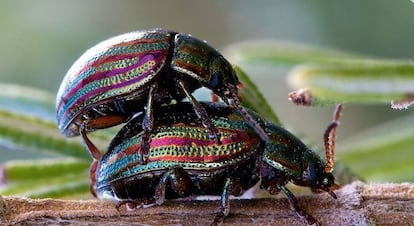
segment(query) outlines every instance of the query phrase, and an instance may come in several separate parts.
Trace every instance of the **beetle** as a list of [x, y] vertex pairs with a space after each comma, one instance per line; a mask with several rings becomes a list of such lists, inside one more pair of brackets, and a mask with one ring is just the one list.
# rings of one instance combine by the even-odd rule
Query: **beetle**
[[[179, 103], [175, 105], [165, 106], [155, 114], [157, 124], [152, 132], [151, 149], [147, 165], [138, 163], [140, 143], [142, 139], [141, 117], [137, 117], [128, 122], [114, 137], [103, 156], [94, 159], [90, 170], [91, 190], [94, 195], [100, 198], [114, 200], [118, 207], [126, 203], [130, 207], [163, 203], [165, 199], [171, 199], [193, 195], [221, 195], [220, 208], [212, 224], [220, 223], [229, 214], [229, 195], [238, 196], [261, 180], [260, 187], [275, 195], [281, 191], [286, 194], [291, 208], [310, 225], [319, 222], [300, 207], [294, 195], [285, 185], [290, 182], [297, 185], [310, 187], [313, 192], [327, 191], [333, 198], [337, 197], [332, 190], [338, 188], [333, 175], [335, 137], [341, 106], [337, 109], [334, 119], [324, 134], [327, 163], [323, 163], [319, 156], [288, 131], [271, 123], [266, 121], [253, 111], [248, 111], [258, 125], [262, 126], [269, 135], [270, 139], [268, 143], [263, 142], [238, 111], [219, 103], [203, 103], [203, 106], [209, 114], [220, 135], [221, 141], [220, 146], [211, 140], [189, 103]], [[88, 149], [94, 157], [99, 155], [99, 150], [89, 142]]]
[[202, 105], [197, 100], [191, 93], [202, 86], [208, 88], [230, 106], [239, 110], [264, 141], [268, 140], [267, 134], [251, 118], [241, 105], [238, 95], [238, 87], [240, 83], [236, 74], [230, 63], [215, 49], [203, 41], [186, 34], [160, 29], [136, 31], [111, 38], [98, 44], [87, 51], [74, 63], [65, 76], [58, 91], [56, 105], [58, 127], [63, 134], [69, 137], [80, 135], [86, 140], [87, 132], [120, 124], [127, 121], [136, 113], [145, 112], [142, 125], [144, 132], [140, 150], [142, 159], [140, 161], [145, 163], [148, 153], [150, 138], [149, 134], [153, 127], [153, 113], [158, 110], [154, 107], [188, 98], [205, 128], [209, 131], [209, 136], [219, 142], [218, 132]]

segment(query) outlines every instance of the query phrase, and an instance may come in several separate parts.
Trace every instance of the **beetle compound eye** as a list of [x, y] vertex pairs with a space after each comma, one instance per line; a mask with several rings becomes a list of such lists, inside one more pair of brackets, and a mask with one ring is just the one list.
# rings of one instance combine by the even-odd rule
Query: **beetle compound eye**
[[327, 188], [331, 187], [334, 183], [334, 176], [331, 174], [326, 174], [322, 181], [322, 187]]
[[329, 183], [329, 179], [328, 178], [324, 178], [322, 182], [323, 185], [328, 185]]

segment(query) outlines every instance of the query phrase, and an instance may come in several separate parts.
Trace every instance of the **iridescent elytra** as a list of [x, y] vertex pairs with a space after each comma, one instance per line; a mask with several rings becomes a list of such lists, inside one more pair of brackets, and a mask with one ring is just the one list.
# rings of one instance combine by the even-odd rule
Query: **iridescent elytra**
[[58, 92], [56, 105], [58, 126], [61, 132], [69, 137], [81, 134], [84, 140], [87, 132], [120, 124], [127, 121], [136, 113], [144, 112], [144, 116], [142, 126], [145, 132], [142, 144], [142, 163], [148, 154], [150, 138], [149, 133], [153, 127], [153, 113], [161, 104], [169, 104], [173, 101], [180, 102], [183, 98], [188, 98], [198, 116], [209, 132], [210, 137], [219, 143], [217, 131], [203, 107], [191, 93], [202, 86], [208, 88], [226, 103], [241, 112], [243, 116], [264, 141], [268, 139], [263, 129], [256, 124], [241, 105], [238, 95], [239, 80], [231, 64], [215, 49], [205, 42], [190, 35], [162, 29], [155, 29], [127, 33], [106, 40], [87, 50], [72, 66], [65, 75]]
[[[227, 106], [217, 103], [203, 103], [220, 135], [221, 141], [220, 146], [211, 140], [189, 103], [179, 103], [175, 105], [164, 106], [155, 114], [156, 124], [152, 133], [148, 163], [144, 165], [138, 162], [143, 131], [141, 127], [142, 117], [134, 118], [125, 125], [113, 139], [106, 153], [94, 160], [91, 166], [91, 191], [100, 198], [113, 200], [119, 205], [126, 204], [130, 207], [153, 204], [162, 204], [164, 200], [185, 197], [192, 195], [220, 195], [221, 199], [218, 213], [213, 222], [215, 224], [221, 222], [229, 212], [229, 195], [238, 196], [261, 180], [260, 187], [272, 194], [285, 193], [293, 210], [309, 224], [318, 224], [317, 220], [300, 207], [294, 195], [285, 185], [290, 182], [300, 186], [310, 187], [313, 192], [327, 191], [332, 197], [337, 198], [332, 190], [337, 188], [332, 173], [334, 162], [334, 143], [341, 107], [337, 109], [333, 122], [329, 125], [324, 136], [327, 162], [323, 162], [318, 155], [306, 146], [302, 141], [286, 130], [272, 123], [266, 121], [253, 111], [248, 111], [253, 118], [269, 135], [270, 141], [266, 144], [243, 118], [239, 112]], [[89, 146], [91, 152], [99, 152], [95, 146]]]

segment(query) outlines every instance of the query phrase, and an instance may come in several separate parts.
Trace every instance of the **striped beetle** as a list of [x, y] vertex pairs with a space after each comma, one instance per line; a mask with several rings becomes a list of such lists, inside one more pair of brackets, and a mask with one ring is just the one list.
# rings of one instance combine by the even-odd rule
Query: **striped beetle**
[[131, 120], [114, 137], [106, 153], [101, 157], [97, 148], [89, 141], [88, 150], [96, 157], [90, 168], [91, 190], [96, 197], [114, 200], [118, 206], [126, 204], [130, 207], [151, 204], [162, 204], [165, 199], [171, 199], [193, 195], [221, 195], [220, 207], [213, 224], [221, 222], [229, 212], [229, 195], [238, 196], [261, 180], [260, 187], [272, 194], [285, 193], [292, 209], [309, 224], [319, 224], [317, 220], [300, 207], [296, 198], [286, 186], [289, 182], [301, 186], [310, 187], [313, 192], [327, 191], [333, 198], [337, 197], [332, 190], [338, 188], [333, 176], [335, 136], [342, 106], [338, 105], [333, 121], [324, 133], [327, 163], [322, 162], [319, 156], [288, 131], [262, 119], [256, 112], [249, 111], [256, 123], [264, 128], [270, 139], [268, 143], [263, 142], [238, 111], [219, 103], [202, 103], [220, 135], [221, 142], [220, 146], [210, 139], [201, 122], [192, 109], [192, 104], [182, 102], [175, 105], [164, 106], [155, 113], [156, 124], [152, 133], [148, 163], [144, 165], [139, 163], [140, 154], [139, 149], [143, 138], [142, 115]]
[[187, 97], [193, 106], [204, 127], [208, 129], [210, 138], [214, 139], [219, 144], [218, 132], [204, 108], [191, 93], [201, 87], [209, 88], [225, 102], [242, 113], [244, 117], [264, 141], [269, 140], [263, 129], [258, 126], [244, 108], [240, 105], [240, 101], [237, 95], [239, 82], [237, 75], [231, 65], [220, 53], [205, 42], [186, 34], [160, 29], [154, 30], [138, 31], [116, 36], [100, 43], [88, 50], [74, 63], [65, 76], [58, 91], [56, 108], [57, 112], [57, 124], [62, 133], [69, 137], [81, 134], [83, 138], [87, 140], [87, 132], [120, 124], [127, 121], [136, 113], [145, 112], [142, 125], [144, 132], [140, 150], [140, 163], [145, 163], [148, 156], [150, 133], [154, 126], [153, 113], [158, 110], [153, 106], [169, 104], [174, 100], [178, 102]]

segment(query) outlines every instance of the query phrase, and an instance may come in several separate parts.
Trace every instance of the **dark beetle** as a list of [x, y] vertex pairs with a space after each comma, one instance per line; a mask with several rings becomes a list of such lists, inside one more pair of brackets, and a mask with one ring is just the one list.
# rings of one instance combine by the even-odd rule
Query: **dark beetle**
[[[338, 122], [340, 109], [338, 110], [334, 121], [328, 128], [325, 137], [327, 156], [326, 164], [311, 150], [304, 145], [300, 140], [286, 130], [264, 120], [253, 111], [248, 111], [257, 123], [265, 129], [271, 140], [267, 143], [263, 142], [254, 130], [245, 122], [243, 117], [238, 111], [218, 103], [202, 104], [220, 134], [221, 144], [219, 145], [212, 141], [192, 109], [192, 105], [187, 103], [181, 103], [162, 107], [155, 115], [155, 125], [152, 135], [150, 154], [146, 165], [139, 164], [139, 150], [143, 132], [141, 128], [142, 117], [137, 117], [128, 122], [113, 139], [106, 153], [100, 159], [95, 159], [91, 166], [91, 191], [100, 198], [108, 198], [114, 200], [120, 205], [126, 203], [131, 206], [146, 204], [162, 204], [165, 199], [171, 199], [193, 195], [221, 195], [220, 209], [213, 223], [220, 223], [229, 212], [229, 195], [239, 195], [257, 183], [261, 178], [260, 187], [275, 195], [281, 191], [285, 193], [293, 210], [309, 224], [318, 223], [315, 219], [304, 210], [299, 207], [297, 199], [285, 186], [289, 182], [302, 186], [310, 187], [313, 192], [325, 191], [336, 198], [332, 190], [337, 187], [332, 174], [335, 133]], [[93, 156], [99, 156], [99, 151], [89, 142], [89, 150]]]
[[173, 100], [180, 101], [187, 97], [192, 104], [197, 115], [208, 130], [211, 138], [215, 138], [216, 142], [219, 143], [218, 131], [214, 126], [204, 108], [191, 94], [195, 90], [201, 87], [208, 87], [225, 102], [240, 111], [264, 141], [268, 139], [262, 128], [258, 127], [240, 104], [237, 94], [238, 79], [231, 65], [220, 53], [205, 42], [186, 34], [159, 29], [154, 30], [138, 31], [117, 36], [102, 42], [91, 48], [78, 59], [69, 70], [63, 80], [57, 95], [57, 121], [59, 129], [68, 137], [81, 134], [85, 138], [88, 131], [114, 126], [130, 119], [134, 114], [144, 111], [142, 127], [145, 132], [140, 148], [142, 161], [145, 162], [148, 153], [150, 138], [149, 132], [153, 129], [153, 112], [158, 110], [152, 106], [170, 104]]

